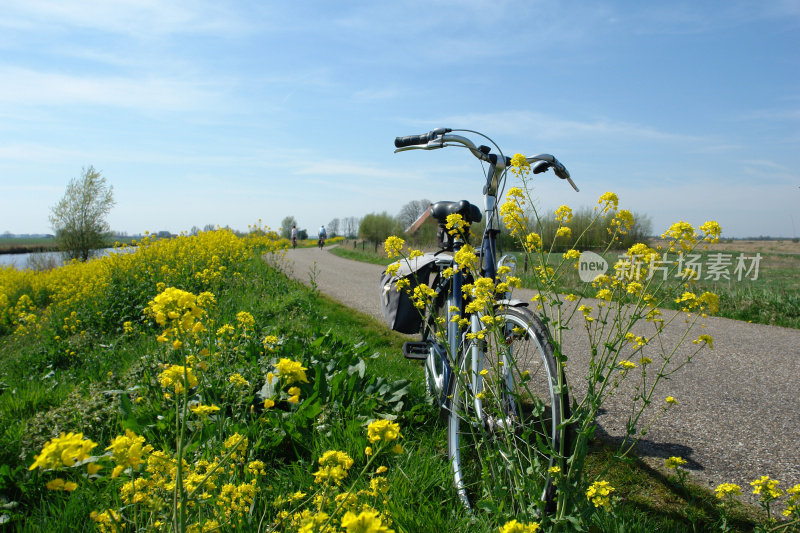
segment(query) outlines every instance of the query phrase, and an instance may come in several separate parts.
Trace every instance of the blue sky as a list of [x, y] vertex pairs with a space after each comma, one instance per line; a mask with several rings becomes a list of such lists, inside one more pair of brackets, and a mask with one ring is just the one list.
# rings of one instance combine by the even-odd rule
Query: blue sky
[[259, 219], [274, 229], [286, 215], [296, 216], [300, 226], [313, 230], [332, 219], [385, 211], [395, 215], [408, 200], [480, 199], [481, 165], [459, 149], [393, 154], [394, 136], [422, 133], [438, 126], [475, 129], [490, 135], [507, 153], [554, 153], [570, 170], [581, 191], [577, 193], [549, 173], [536, 180], [540, 208], [592, 205], [603, 191], [617, 191], [623, 207], [651, 216], [655, 233], [663, 231], [671, 222], [718, 220], [727, 236], [800, 235], [800, 8], [798, 1], [642, 2], [565, 1], [257, 2], [123, 0], [0, 0], [0, 232], [49, 232], [48, 211], [63, 195], [67, 182], [91, 164], [113, 184], [117, 204], [108, 219], [113, 229], [131, 233], [165, 230], [176, 232], [212, 223], [242, 229]]

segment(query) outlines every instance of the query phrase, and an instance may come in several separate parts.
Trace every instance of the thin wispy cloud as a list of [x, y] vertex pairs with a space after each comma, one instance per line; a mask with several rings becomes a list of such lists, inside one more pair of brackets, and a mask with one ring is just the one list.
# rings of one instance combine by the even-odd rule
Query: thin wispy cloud
[[13, 67], [0, 69], [0, 103], [27, 106], [63, 106], [78, 105], [107, 106], [153, 110], [174, 111], [194, 110], [218, 104], [220, 99], [211, 87], [203, 87], [204, 83], [191, 80], [160, 78], [137, 78], [133, 77], [70, 75], [53, 72], [45, 72]]

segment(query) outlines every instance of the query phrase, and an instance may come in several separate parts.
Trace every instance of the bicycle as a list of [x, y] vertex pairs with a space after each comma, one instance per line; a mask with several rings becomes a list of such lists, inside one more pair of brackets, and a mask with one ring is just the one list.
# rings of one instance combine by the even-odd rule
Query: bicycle
[[[564, 460], [569, 445], [564, 422], [569, 418], [569, 401], [563, 368], [557, 361], [547, 329], [540, 318], [523, 302], [506, 295], [494, 302], [493, 309], [468, 312], [472, 294], [462, 292], [464, 285], [475, 282], [474, 275], [460, 270], [454, 258], [468, 242], [468, 232], [447, 232], [447, 216], [457, 214], [468, 224], [481, 222], [483, 212], [488, 217], [479, 248], [480, 276], [497, 282], [499, 271], [513, 271], [516, 263], [512, 255], [497, 259], [497, 240], [500, 230], [496, 198], [502, 194], [510, 161], [490, 138], [476, 131], [439, 128], [426, 134], [395, 138], [395, 153], [415, 149], [430, 150], [453, 146], [464, 147], [476, 158], [487, 164], [483, 210], [467, 201], [433, 203], [427, 213], [438, 222], [442, 249], [427, 260], [423, 283], [431, 281], [432, 297], [418, 328], [423, 340], [406, 342], [402, 350], [407, 358], [424, 360], [426, 390], [434, 400], [447, 420], [448, 453], [458, 496], [467, 509], [473, 507], [484, 495], [489, 484], [512, 491], [519, 490], [519, 469], [539, 474], [534, 483], [541, 488], [539, 511], [549, 512], [553, 508], [555, 492], [552, 468]], [[578, 191], [566, 168], [552, 155], [540, 154], [526, 159], [536, 175], [552, 168], [559, 178], [566, 180]], [[453, 131], [480, 135], [495, 147], [497, 155], [488, 146], [478, 145]], [[496, 325], [489, 333], [484, 323], [488, 315]], [[490, 461], [484, 454], [494, 454]], [[437, 326], [444, 329], [437, 335]]]

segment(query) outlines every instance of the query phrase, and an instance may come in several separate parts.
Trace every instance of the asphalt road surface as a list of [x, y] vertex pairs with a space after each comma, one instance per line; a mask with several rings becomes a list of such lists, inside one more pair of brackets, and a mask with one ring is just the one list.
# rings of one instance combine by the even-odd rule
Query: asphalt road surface
[[[655, 404], [670, 394], [680, 402], [655, 420], [638, 447], [638, 454], [651, 464], [661, 467], [666, 456], [680, 456], [688, 461], [687, 467], [695, 480], [714, 487], [723, 482], [737, 483], [747, 493], [751, 492], [749, 482], [763, 475], [780, 480], [780, 487], [785, 489], [800, 482], [800, 330], [741, 322], [723, 318], [709, 317], [703, 330], [692, 331], [687, 339], [696, 339], [701, 332], [714, 337], [714, 350], [705, 349], [689, 364], [661, 383]], [[287, 255], [289, 275], [309, 285], [312, 271], [319, 290], [345, 305], [383, 321], [378, 298], [378, 280], [384, 267], [342, 259], [324, 250], [310, 248], [290, 250]], [[568, 357], [567, 376], [575, 397], [582, 397], [581, 385], [588, 367], [588, 344], [585, 333], [575, 328], [564, 340], [564, 352]], [[624, 387], [604, 405], [604, 409], [598, 418], [598, 433], [613, 441], [623, 436], [627, 402]], [[686, 330], [683, 321], [677, 320], [676, 327], [666, 329], [664, 339], [674, 341]], [[533, 292], [524, 290], [515, 292], [515, 297], [529, 301]], [[675, 359], [697, 347], [688, 341]], [[667, 319], [674, 311], [663, 310]]]

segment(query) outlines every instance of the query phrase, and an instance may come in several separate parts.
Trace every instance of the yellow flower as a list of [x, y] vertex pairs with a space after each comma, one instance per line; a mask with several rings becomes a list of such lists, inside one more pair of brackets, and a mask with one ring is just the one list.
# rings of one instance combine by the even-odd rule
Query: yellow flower
[[384, 248], [386, 252], [388, 257], [391, 258], [399, 256], [404, 245], [406, 241], [396, 236], [391, 236], [386, 239], [384, 244]]
[[717, 313], [719, 310], [719, 297], [717, 294], [708, 292], [703, 292], [700, 297], [697, 298], [697, 302], [701, 305], [701, 309], [710, 313], [713, 314]]
[[477, 268], [478, 260], [473, 247], [467, 244], [465, 245], [455, 254], [454, 259], [457, 265], [463, 270], [468, 270]]
[[542, 240], [540, 236], [536, 233], [532, 232], [526, 235], [524, 246], [527, 252], [533, 252], [539, 250], [542, 246]]
[[753, 494], [756, 495], [760, 495], [761, 501], [768, 502], [776, 499], [782, 497], [782, 491], [776, 487], [780, 481], [771, 479], [767, 476], [760, 476], [762, 477], [751, 482], [750, 485], [754, 487]]
[[628, 370], [636, 368], [637, 366], [636, 364], [630, 361], [626, 360], [619, 360], [618, 365], [624, 370]]
[[401, 437], [399, 425], [396, 423], [388, 420], [380, 419], [374, 421], [368, 425], [367, 431], [368, 433], [368, 439], [371, 444], [374, 444], [379, 441], [390, 442]]
[[275, 406], [275, 402], [271, 399], [268, 398], [264, 400], [264, 404], [263, 405], [265, 409], [269, 409]]
[[675, 397], [669, 396], [665, 399], [665, 401], [667, 404], [676, 405], [680, 402], [674, 398]]
[[463, 218], [460, 214], [456, 213], [447, 216], [445, 225], [446, 229], [451, 230], [448, 232], [452, 235], [454, 235], [467, 226], [467, 225]]
[[581, 254], [578, 250], [571, 249], [566, 252], [562, 256], [566, 259], [579, 259]]
[[61, 478], [56, 478], [46, 483], [46, 488], [49, 490], [61, 491], [65, 491], [72, 492], [78, 487], [77, 483], [72, 482], [68, 482]]
[[601, 208], [603, 213], [606, 213], [611, 210], [617, 210], [619, 201], [618, 197], [615, 193], [611, 192], [607, 192], [599, 197], [598, 203]]
[[385, 272], [390, 276], [395, 276], [401, 265], [401, 263], [400, 262], [396, 262], [387, 266]]
[[571, 237], [572, 232], [570, 228], [568, 227], [563, 226], [557, 229], [555, 236], [558, 237], [567, 237], [567, 238]]
[[287, 399], [291, 403], [299, 403], [299, 402], [301, 391], [298, 387], [291, 387], [288, 390], [288, 394], [291, 396]]
[[353, 511], [348, 511], [343, 517], [341, 521], [341, 527], [348, 533], [394, 533], [394, 530], [390, 529], [383, 524], [380, 513], [374, 510], [366, 510], [357, 515]]
[[602, 300], [609, 301], [612, 299], [612, 293], [610, 290], [606, 289], [601, 289], [596, 295], [597, 298]]
[[695, 344], [698, 344], [702, 342], [708, 345], [710, 347], [709, 348], [713, 349], [713, 339], [710, 335], [704, 334], [699, 336], [697, 340], [691, 341]]
[[344, 452], [332, 450], [333, 451], [326, 451], [318, 460], [320, 467], [318, 471], [314, 473], [316, 483], [331, 481], [338, 486], [347, 475], [348, 471], [352, 466], [354, 461]]
[[572, 209], [568, 206], [562, 204], [555, 212], [556, 220], [561, 223], [567, 223], [571, 222], [573, 215]]
[[83, 439], [83, 433], [71, 433], [61, 433], [59, 437], [46, 442], [39, 455], [36, 456], [34, 462], [28, 469], [33, 470], [38, 467], [44, 470], [51, 469], [56, 469], [62, 466], [71, 467], [77, 462], [87, 459], [91, 450], [99, 444], [87, 439]]
[[722, 230], [719, 224], [715, 221], [707, 221], [698, 228], [704, 233], [704, 240], [708, 242], [715, 243], [719, 241], [719, 237]]
[[117, 464], [112, 473], [111, 477], [116, 478], [125, 469], [129, 467], [136, 467], [143, 462], [143, 456], [150, 453], [154, 448], [150, 445], [145, 445], [145, 440], [143, 436], [136, 435], [133, 431], [126, 429], [125, 435], [121, 435], [114, 438], [111, 443], [105, 450], [112, 450], [112, 460]]
[[539, 524], [535, 522], [529, 523], [521, 523], [516, 520], [517, 519], [513, 519], [499, 528], [499, 533], [534, 533], [539, 531]]
[[221, 409], [215, 405], [202, 405], [198, 404], [191, 407], [190, 408], [191, 411], [202, 418], [208, 418], [208, 416], [215, 413]]
[[728, 496], [741, 495], [741, 487], [738, 485], [730, 483], [722, 483], [715, 488], [715, 494], [717, 498], [722, 499]]
[[676, 469], [680, 466], [687, 464], [686, 460], [680, 457], [673, 456], [665, 459], [665, 467], [671, 469]]
[[276, 366], [279, 376], [289, 384], [300, 382], [308, 383], [305, 371], [308, 369], [299, 362], [284, 358], [279, 360]]
[[171, 365], [160, 374], [159, 379], [163, 389], [173, 388], [175, 393], [182, 393], [186, 384], [190, 388], [194, 387], [198, 385], [198, 381], [191, 368], [177, 365]]
[[229, 378], [229, 382], [233, 384], [237, 387], [249, 387], [249, 383], [242, 375], [238, 373], [233, 373]]
[[698, 240], [693, 226], [687, 222], [683, 221], [678, 222], [673, 224], [661, 237], [670, 241], [670, 251], [674, 251], [678, 245], [685, 251], [691, 250]]
[[608, 508], [611, 504], [610, 495], [616, 490], [606, 481], [596, 481], [587, 489], [586, 494], [587, 499], [597, 508], [602, 506]]
[[611, 222], [611, 225], [618, 228], [618, 230], [621, 234], [625, 234], [633, 227], [634, 223], [634, 218], [632, 214], [629, 210], [623, 209], [618, 212]]
[[242, 311], [237, 313], [236, 317], [237, 321], [242, 328], [247, 329], [254, 327], [255, 323], [255, 319], [250, 313], [245, 311]]
[[511, 160], [511, 165], [515, 168], [520, 169], [529, 168], [530, 166], [527, 160], [526, 156], [520, 153], [516, 153]]
[[91, 520], [97, 523], [97, 526], [101, 533], [115, 533], [119, 532], [122, 524], [124, 523], [121, 515], [116, 510], [109, 509], [101, 513], [96, 511], [91, 511], [90, 516]]

